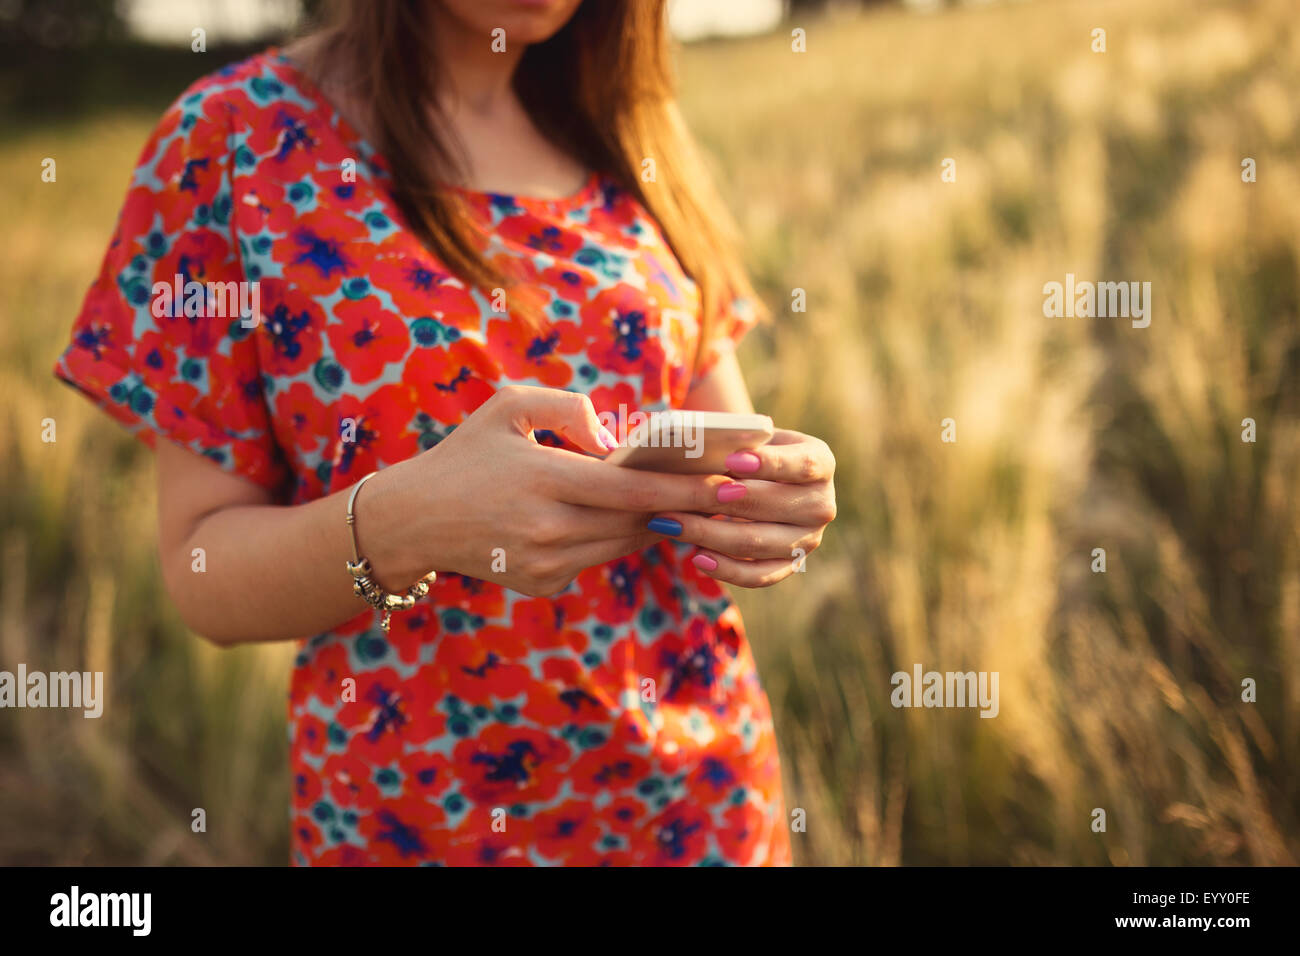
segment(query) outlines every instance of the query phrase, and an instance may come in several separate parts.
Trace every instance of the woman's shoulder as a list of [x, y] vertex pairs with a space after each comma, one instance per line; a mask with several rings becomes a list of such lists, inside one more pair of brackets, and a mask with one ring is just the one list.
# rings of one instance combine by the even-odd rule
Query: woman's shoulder
[[307, 92], [299, 88], [294, 73], [279, 47], [270, 47], [243, 59], [223, 66], [196, 79], [178, 95], [166, 111], [165, 116], [192, 122], [198, 117], [215, 118], [223, 113], [229, 119], [239, 118], [246, 122], [257, 120], [259, 114], [269, 114], [286, 104], [295, 103], [302, 108], [312, 108], [317, 105]]
[[[157, 162], [182, 164], [196, 176], [224, 177], [281, 174], [291, 180], [299, 178], [327, 153], [349, 154], [348, 140], [338, 139], [336, 128], [341, 121], [311, 83], [278, 47], [272, 47], [198, 77], [171, 102], [155, 125], [140, 158], [140, 166]], [[280, 161], [269, 166], [260, 160], [269, 155]]]

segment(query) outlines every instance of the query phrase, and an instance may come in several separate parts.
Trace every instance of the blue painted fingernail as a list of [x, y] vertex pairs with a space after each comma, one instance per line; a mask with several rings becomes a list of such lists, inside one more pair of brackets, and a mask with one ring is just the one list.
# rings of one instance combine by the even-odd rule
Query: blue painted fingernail
[[672, 537], [676, 537], [682, 533], [683, 527], [681, 523], [673, 519], [657, 517], [650, 520], [647, 525], [648, 530], [657, 533], [666, 535]]

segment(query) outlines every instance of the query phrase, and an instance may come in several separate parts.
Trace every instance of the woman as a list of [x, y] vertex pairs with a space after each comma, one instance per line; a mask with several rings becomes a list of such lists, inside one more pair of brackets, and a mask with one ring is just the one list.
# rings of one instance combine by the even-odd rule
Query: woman
[[284, 50], [274, 49], [197, 81], [167, 112], [143, 151], [111, 246], [56, 370], [157, 449], [163, 579], [190, 628], [219, 644], [302, 639], [291, 687], [292, 861], [299, 864], [782, 864], [791, 858], [771, 716], [738, 615], [719, 582], [764, 587], [788, 577], [834, 515], [833, 458], [821, 440], [782, 430], [770, 446], [731, 456], [729, 476], [673, 476], [620, 469], [597, 459], [617, 443], [598, 418], [671, 407], [753, 411], [731, 345], [755, 322], [751, 289], [719, 228], [723, 213], [700, 172], [669, 91], [663, 0], [358, 0], [339, 3], [327, 25]]

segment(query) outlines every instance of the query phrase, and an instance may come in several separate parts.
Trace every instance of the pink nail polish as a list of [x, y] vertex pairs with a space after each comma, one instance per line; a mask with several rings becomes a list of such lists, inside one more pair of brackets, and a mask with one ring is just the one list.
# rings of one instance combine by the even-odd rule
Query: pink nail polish
[[705, 571], [714, 571], [717, 567], [717, 563], [715, 559], [705, 554], [700, 553], [695, 555], [692, 559], [692, 563], [698, 568]]
[[724, 461], [730, 471], [741, 473], [750, 473], [758, 470], [761, 464], [759, 457], [751, 452], [737, 452], [730, 455]]
[[619, 447], [618, 439], [605, 426], [601, 426], [598, 435], [599, 440], [606, 449], [611, 451]]
[[731, 502], [744, 497], [746, 493], [746, 488], [743, 484], [736, 482], [731, 482], [726, 484], [719, 486], [717, 493], [717, 500], [720, 502]]

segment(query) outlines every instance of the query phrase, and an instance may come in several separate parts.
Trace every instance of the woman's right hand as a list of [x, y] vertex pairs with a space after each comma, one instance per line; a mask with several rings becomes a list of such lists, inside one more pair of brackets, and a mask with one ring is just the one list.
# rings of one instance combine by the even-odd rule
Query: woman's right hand
[[376, 578], [384, 588], [398, 592], [432, 569], [488, 580], [531, 596], [551, 595], [563, 589], [579, 572], [665, 540], [645, 527], [656, 511], [720, 512], [716, 489], [730, 480], [726, 477], [659, 474], [611, 466], [596, 458], [536, 443], [533, 430], [553, 430], [586, 451], [604, 456], [617, 442], [602, 426], [587, 395], [550, 388], [510, 386], [501, 389], [432, 449], [378, 473], [357, 498], [357, 530], [361, 553], [370, 555]]

